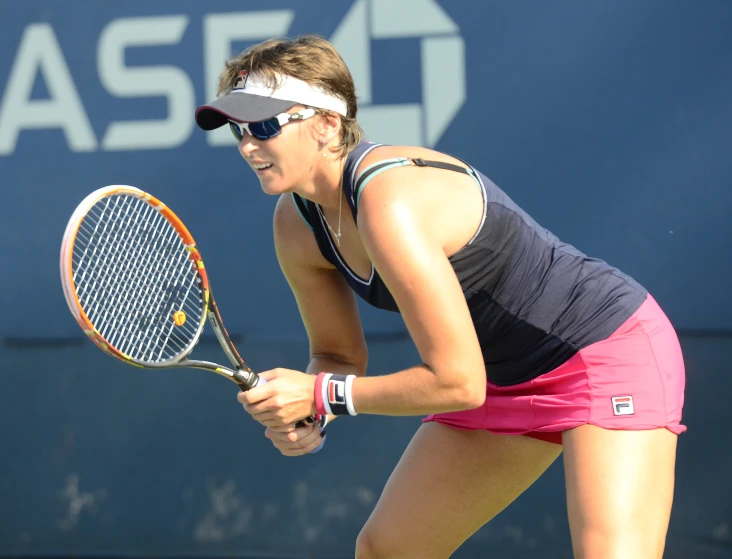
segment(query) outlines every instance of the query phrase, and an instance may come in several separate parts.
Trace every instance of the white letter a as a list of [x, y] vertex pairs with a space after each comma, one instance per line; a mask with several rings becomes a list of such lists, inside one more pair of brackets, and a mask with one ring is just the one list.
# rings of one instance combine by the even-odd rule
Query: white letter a
[[[31, 24], [25, 30], [8, 79], [7, 86], [0, 107], [0, 155], [9, 155], [14, 151], [20, 131], [24, 129], [45, 129], [62, 128], [70, 148], [76, 152], [94, 151], [97, 146], [97, 141], [52, 28], [49, 24]], [[36, 75], [40, 70], [49, 93], [49, 99], [30, 99]]]

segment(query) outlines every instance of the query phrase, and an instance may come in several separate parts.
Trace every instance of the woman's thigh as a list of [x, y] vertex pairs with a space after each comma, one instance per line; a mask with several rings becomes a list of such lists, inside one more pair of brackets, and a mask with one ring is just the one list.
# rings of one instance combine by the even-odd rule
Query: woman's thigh
[[388, 558], [411, 559], [447, 558], [472, 534], [507, 506], [542, 474], [561, 452], [562, 446], [522, 436], [496, 435], [486, 431], [469, 431], [453, 429], [435, 422], [428, 422], [420, 427], [388, 481], [380, 499], [358, 538], [356, 559]]
[[567, 490], [567, 504], [574, 551], [576, 559], [658, 559], [662, 558], [673, 498], [677, 436], [665, 428], [639, 431], [609, 430], [590, 425], [584, 425], [565, 432], [563, 437], [565, 474]]

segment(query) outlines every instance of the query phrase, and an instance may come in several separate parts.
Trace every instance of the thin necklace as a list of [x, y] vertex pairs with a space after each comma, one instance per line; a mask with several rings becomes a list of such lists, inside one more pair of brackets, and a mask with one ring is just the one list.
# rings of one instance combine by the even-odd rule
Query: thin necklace
[[343, 193], [342, 194], [343, 177], [342, 172], [339, 185], [339, 211], [338, 228], [337, 232], [332, 228], [325, 217], [325, 213], [321, 210], [321, 214], [328, 228], [331, 232], [335, 238], [337, 246], [340, 248], [341, 230], [342, 205]]

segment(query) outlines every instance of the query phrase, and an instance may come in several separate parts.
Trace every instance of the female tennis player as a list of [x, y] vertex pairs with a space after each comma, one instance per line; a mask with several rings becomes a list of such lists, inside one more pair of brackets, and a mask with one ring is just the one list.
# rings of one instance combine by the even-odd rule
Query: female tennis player
[[[683, 360], [674, 328], [646, 289], [618, 269], [563, 242], [539, 225], [475, 167], [450, 155], [415, 146], [395, 146], [364, 142], [358, 122], [355, 88], [345, 63], [330, 43], [312, 35], [290, 40], [270, 40], [250, 48], [228, 62], [221, 76], [219, 98], [196, 111], [197, 124], [207, 130], [230, 125], [241, 155], [257, 175], [265, 193], [279, 196], [274, 217], [274, 236], [278, 260], [295, 296], [309, 339], [312, 357], [305, 372], [276, 368], [261, 374], [269, 383], [237, 396], [248, 412], [267, 428], [266, 435], [283, 454], [295, 457], [315, 450], [322, 441], [317, 424], [295, 428], [295, 422], [313, 415], [427, 415], [386, 485], [356, 544], [356, 558], [444, 558], [531, 485], [563, 450], [569, 520], [576, 558], [661, 558], [672, 504], [677, 435], [686, 429], [680, 422], [685, 378]], [[367, 351], [354, 293], [378, 308], [401, 313], [422, 360], [411, 368], [366, 377]]]

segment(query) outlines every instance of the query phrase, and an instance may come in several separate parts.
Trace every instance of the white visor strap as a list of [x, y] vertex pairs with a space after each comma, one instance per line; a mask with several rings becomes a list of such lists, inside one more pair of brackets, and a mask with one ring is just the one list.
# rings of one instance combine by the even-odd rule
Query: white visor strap
[[275, 89], [267, 85], [255, 74], [250, 74], [245, 79], [244, 88], [234, 88], [231, 93], [242, 93], [295, 102], [300, 104], [332, 111], [347, 117], [347, 106], [346, 102], [315, 87], [299, 79], [284, 75], [279, 76], [279, 86]]

